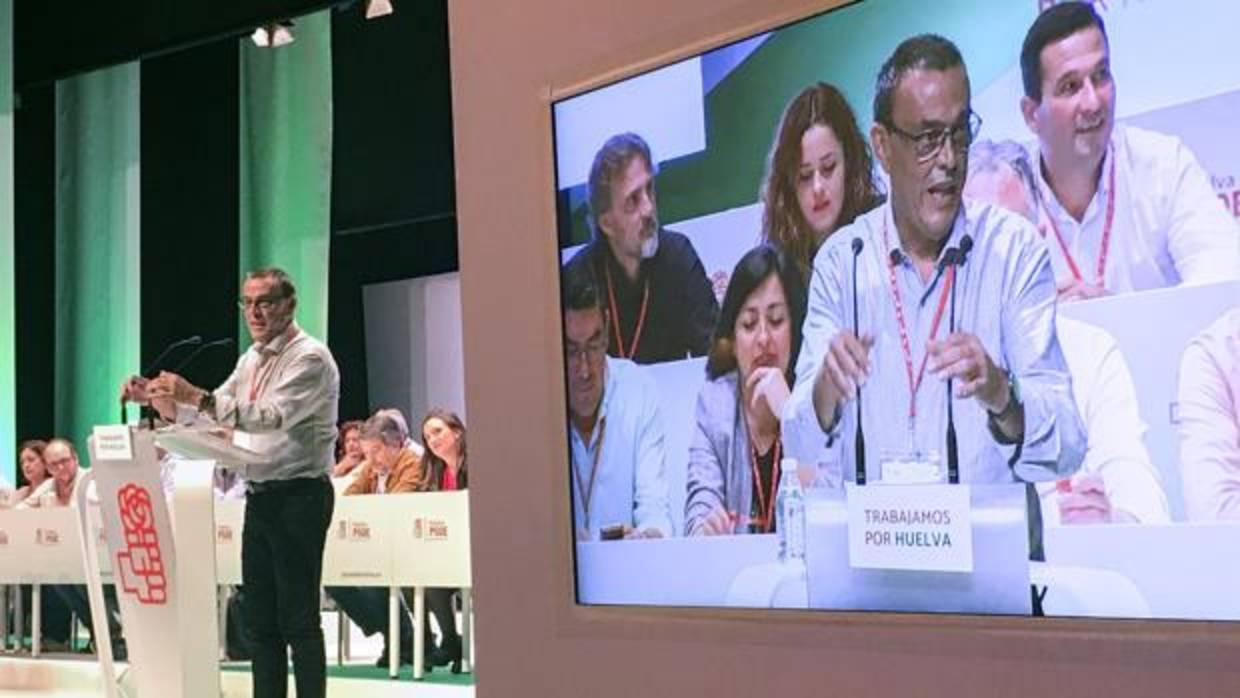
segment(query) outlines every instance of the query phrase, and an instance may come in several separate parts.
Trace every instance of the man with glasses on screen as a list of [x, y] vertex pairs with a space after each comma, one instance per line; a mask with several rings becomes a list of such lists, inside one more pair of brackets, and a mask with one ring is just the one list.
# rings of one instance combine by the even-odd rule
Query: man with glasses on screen
[[[838, 440], [845, 478], [856, 479], [857, 395], [861, 389], [867, 481], [950, 482], [946, 453], [948, 379], [954, 379], [952, 401], [959, 448], [958, 481], [995, 483], [1060, 479], [1078, 469], [1086, 443], [1054, 330], [1055, 289], [1047, 251], [1032, 225], [1015, 214], [985, 204], [962, 203], [969, 147], [981, 123], [971, 109], [968, 77], [959, 50], [942, 36], [922, 35], [903, 41], [882, 67], [877, 81], [871, 137], [876, 154], [890, 178], [889, 201], [829, 238], [815, 259], [796, 384], [784, 415], [784, 430], [799, 459], [815, 461], [825, 446]], [[854, 322], [854, 260], [856, 264], [856, 326]], [[955, 304], [953, 331], [949, 306]]]
[[658, 402], [658, 391], [650, 377], [634, 362], [607, 356], [609, 317], [602, 305], [599, 290], [589, 267], [568, 265], [562, 273], [565, 358], [568, 388], [569, 426], [575, 531], [579, 540], [670, 536], [672, 530], [665, 465], [664, 430]]
[[1116, 82], [1111, 71], [1109, 45], [1103, 21], [1089, 2], [1066, 2], [1053, 6], [1039, 15], [1026, 35], [1020, 55], [1024, 93], [1020, 106], [1026, 123], [1038, 138], [1029, 148], [1040, 182], [1040, 227], [1052, 254], [1061, 300], [1074, 300], [1181, 284], [1200, 284], [1240, 278], [1240, 227], [1214, 194], [1207, 173], [1178, 138], [1115, 123]]
[[655, 189], [656, 170], [648, 144], [637, 134], [625, 133], [611, 137], [596, 154], [589, 174], [589, 209], [596, 239], [575, 255], [568, 265], [591, 267], [606, 298], [610, 324], [606, 348], [610, 355], [644, 364], [706, 355], [719, 310], [713, 287], [694, 248], [685, 235], [660, 228]]
[[245, 593], [243, 616], [251, 639], [253, 696], [279, 698], [287, 695], [289, 652], [290, 648], [298, 698], [315, 698], [325, 696], [326, 658], [319, 610], [323, 553], [335, 497], [328, 477], [334, 462], [340, 372], [328, 348], [302, 330], [295, 321], [296, 290], [288, 274], [277, 268], [262, 268], [247, 274], [239, 303], [254, 343], [239, 359], [233, 374], [214, 392], [194, 386], [180, 376], [166, 371], [152, 381], [132, 376], [122, 387], [122, 399], [151, 403], [166, 419], [196, 408], [198, 416], [247, 436], [247, 447], [264, 454], [268, 461], [249, 465], [242, 549], [242, 571]]

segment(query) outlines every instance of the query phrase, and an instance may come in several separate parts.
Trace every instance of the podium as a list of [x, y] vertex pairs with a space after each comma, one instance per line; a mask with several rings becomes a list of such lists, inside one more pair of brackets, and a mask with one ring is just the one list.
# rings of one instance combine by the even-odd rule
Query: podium
[[[91, 469], [84, 473], [75, 494], [92, 621], [107, 697], [116, 698], [120, 693], [107, 626], [96, 537], [90, 534], [86, 496], [93, 482], [98, 495], [103, 531], [138, 695], [143, 698], [173, 696], [188, 698], [216, 698], [220, 695], [215, 548], [213, 474], [217, 465], [240, 469], [265, 459], [202, 429], [174, 427], [154, 432], [123, 425], [96, 427], [90, 445]], [[157, 446], [185, 459], [177, 463], [170, 503], [165, 497]]]

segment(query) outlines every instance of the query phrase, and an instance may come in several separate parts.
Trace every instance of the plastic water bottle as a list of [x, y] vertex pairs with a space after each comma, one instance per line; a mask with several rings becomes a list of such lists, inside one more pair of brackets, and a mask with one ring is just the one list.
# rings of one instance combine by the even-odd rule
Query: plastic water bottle
[[806, 531], [805, 514], [805, 496], [797, 472], [798, 464], [794, 458], [784, 458], [780, 464], [780, 478], [776, 502], [776, 528], [778, 536], [780, 562], [785, 564], [794, 563], [804, 564]]

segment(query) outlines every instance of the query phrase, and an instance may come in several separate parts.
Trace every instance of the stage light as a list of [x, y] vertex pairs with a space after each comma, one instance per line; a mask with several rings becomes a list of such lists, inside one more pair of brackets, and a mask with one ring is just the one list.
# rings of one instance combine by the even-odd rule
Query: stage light
[[366, 0], [365, 11], [365, 18], [369, 20], [392, 14], [394, 10], [392, 5], [391, 0]]
[[295, 39], [292, 33], [293, 22], [289, 20], [279, 22], [266, 25], [255, 29], [251, 37], [256, 46], [268, 48], [275, 48], [292, 43]]

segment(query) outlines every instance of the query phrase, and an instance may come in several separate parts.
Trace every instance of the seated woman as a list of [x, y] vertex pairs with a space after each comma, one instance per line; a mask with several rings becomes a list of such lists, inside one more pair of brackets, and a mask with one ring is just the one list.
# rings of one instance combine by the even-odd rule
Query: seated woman
[[[426, 489], [430, 491], [451, 491], [467, 489], [468, 475], [465, 427], [459, 416], [447, 410], [436, 408], [430, 411], [423, 420], [421, 429], [425, 451], [422, 458], [422, 471], [426, 479]], [[457, 628], [453, 600], [453, 596], [459, 590], [450, 588], [427, 588], [426, 593], [427, 610], [435, 617], [442, 635], [439, 646], [429, 652], [429, 662], [436, 667], [451, 664], [451, 671], [458, 674], [461, 670], [462, 643]]]
[[836, 230], [853, 222], [856, 217], [880, 204], [883, 199], [874, 181], [872, 157], [852, 110], [839, 90], [829, 84], [818, 82], [802, 91], [785, 107], [768, 160], [767, 173], [761, 194], [763, 205], [762, 240], [788, 253], [804, 280], [808, 280], [813, 258], [823, 241]]
[[15, 506], [24, 500], [49, 478], [49, 474], [42, 455], [47, 442], [39, 440], [29, 440], [22, 443], [19, 447], [19, 461], [23, 478], [26, 480], [26, 484], [16, 489], [10, 496], [7, 506]]
[[331, 475], [333, 479], [351, 476], [364, 460], [364, 454], [360, 444], [359, 432], [363, 422], [359, 420], [351, 420], [343, 423], [339, 428], [337, 443], [337, 463], [333, 468]]
[[[371, 494], [389, 494], [418, 491], [424, 478], [420, 475], [420, 465], [416, 456], [404, 446], [407, 436], [402, 425], [389, 414], [379, 411], [357, 430], [365, 462], [353, 481], [344, 492], [344, 496]], [[326, 587], [327, 593], [368, 636], [380, 631], [384, 638], [384, 650], [375, 665], [382, 667], [387, 666], [391, 645], [388, 635], [388, 592], [380, 587], [334, 587]], [[399, 644], [402, 663], [412, 663], [412, 623], [405, 607], [400, 614], [400, 633]]]
[[690, 444], [685, 521], [686, 536], [773, 531], [775, 524], [773, 513], [781, 448], [779, 416], [794, 381], [792, 372], [801, 342], [801, 329], [806, 307], [805, 292], [799, 270], [789, 256], [765, 244], [746, 253], [735, 267], [725, 294], [706, 369], [707, 379], [697, 398], [695, 432]]

